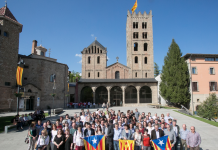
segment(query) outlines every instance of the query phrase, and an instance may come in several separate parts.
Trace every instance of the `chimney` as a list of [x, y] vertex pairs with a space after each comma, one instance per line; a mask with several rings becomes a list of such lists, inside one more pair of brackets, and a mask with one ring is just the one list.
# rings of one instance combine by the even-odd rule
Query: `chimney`
[[37, 46], [37, 41], [35, 40], [33, 40], [32, 45], [32, 49], [31, 54], [36, 54], [36, 50], [35, 49]]

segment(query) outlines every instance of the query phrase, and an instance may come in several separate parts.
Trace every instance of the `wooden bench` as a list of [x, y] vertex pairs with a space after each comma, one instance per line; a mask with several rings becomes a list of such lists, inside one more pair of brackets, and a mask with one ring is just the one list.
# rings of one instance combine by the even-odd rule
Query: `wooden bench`
[[59, 114], [59, 113], [63, 112], [63, 108], [57, 108], [55, 109], [54, 110], [55, 114]]
[[149, 107], [153, 108], [157, 108], [158, 109], [159, 108], [160, 110], [160, 104], [148, 104]]
[[16, 125], [12, 125], [14, 124], [5, 126], [5, 134], [9, 133], [8, 132], [8, 129], [11, 128], [16, 127]]

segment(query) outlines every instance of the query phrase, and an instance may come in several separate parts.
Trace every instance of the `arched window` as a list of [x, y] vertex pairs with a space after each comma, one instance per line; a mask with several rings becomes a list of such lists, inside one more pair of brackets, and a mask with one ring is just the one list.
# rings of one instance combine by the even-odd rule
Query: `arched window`
[[54, 82], [54, 75], [52, 75], [54, 74], [50, 75], [50, 79], [49, 80], [50, 82]]
[[138, 58], [139, 57], [135, 56], [135, 63], [138, 63]]
[[89, 54], [90, 52], [90, 47], [89, 49]]
[[138, 42], [134, 43], [134, 51], [138, 51], [138, 43], [136, 43]]
[[137, 71], [135, 74], [135, 77], [137, 77]]
[[89, 55], [88, 60], [88, 64], [92, 63], [91, 62], [91, 57]]
[[144, 51], [147, 51], [148, 44], [146, 43], [144, 43]]
[[44, 56], [44, 52], [42, 50], [40, 53], [41, 56]]
[[32, 93], [32, 90], [30, 89], [28, 89], [28, 93]]
[[144, 60], [144, 64], [147, 64], [147, 57], [145, 57]]
[[100, 56], [98, 56], [97, 59], [97, 63], [100, 64]]
[[96, 46], [94, 46], [94, 51], [96, 54]]
[[145, 78], [147, 78], [147, 73], [145, 73]]
[[115, 79], [119, 79], [120, 77], [119, 71], [116, 71], [115, 74]]
[[90, 71], [88, 74], [88, 77], [90, 77]]
[[100, 50], [100, 53], [102, 53], [102, 50]]
[[97, 53], [99, 53], [99, 48], [97, 48]]
[[92, 47], [92, 54], [93, 52], [93, 45]]
[[100, 73], [98, 71], [98, 77], [100, 77]]

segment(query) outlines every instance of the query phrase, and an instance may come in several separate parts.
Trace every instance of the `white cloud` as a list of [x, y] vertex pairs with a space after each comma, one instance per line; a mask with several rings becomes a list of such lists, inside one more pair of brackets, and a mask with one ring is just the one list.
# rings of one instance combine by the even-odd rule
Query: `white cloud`
[[82, 58], [82, 54], [77, 54], [74, 56]]
[[91, 37], [94, 37], [94, 34], [91, 34]]
[[82, 64], [82, 58], [78, 63]]

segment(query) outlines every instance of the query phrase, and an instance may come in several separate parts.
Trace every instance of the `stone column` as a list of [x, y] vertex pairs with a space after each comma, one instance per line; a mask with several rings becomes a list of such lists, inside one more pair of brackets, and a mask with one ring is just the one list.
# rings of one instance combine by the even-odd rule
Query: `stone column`
[[95, 93], [96, 87], [92, 87], [93, 93], [93, 103], [95, 103]]
[[125, 106], [125, 92], [126, 86], [122, 86], [121, 89], [122, 87], [122, 92], [123, 94], [122, 93], [123, 97], [123, 106]]
[[108, 101], [110, 105], [110, 94], [111, 86], [108, 86], [106, 87], [108, 91]]
[[140, 86], [136, 86], [137, 92], [137, 103], [139, 107], [140, 101]]

